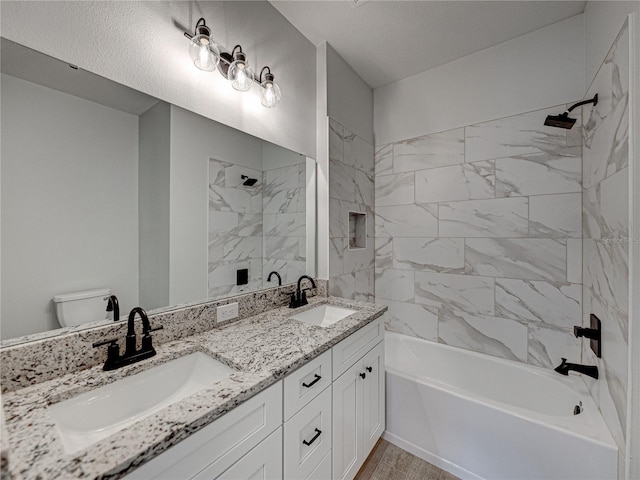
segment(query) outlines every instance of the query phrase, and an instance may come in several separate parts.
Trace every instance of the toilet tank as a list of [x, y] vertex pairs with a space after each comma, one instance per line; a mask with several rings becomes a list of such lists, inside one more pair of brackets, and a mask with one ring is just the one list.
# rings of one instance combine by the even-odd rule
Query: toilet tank
[[56, 312], [58, 320], [61, 326], [65, 327], [76, 326], [101, 320], [108, 319], [108, 314], [106, 311], [107, 302], [104, 298], [111, 295], [111, 290], [107, 288], [72, 293], [54, 296], [53, 300], [56, 306]]

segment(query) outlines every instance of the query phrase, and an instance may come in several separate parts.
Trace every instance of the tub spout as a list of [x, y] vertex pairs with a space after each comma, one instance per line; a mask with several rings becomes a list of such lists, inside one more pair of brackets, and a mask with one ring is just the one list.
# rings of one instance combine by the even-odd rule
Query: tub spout
[[598, 371], [597, 366], [592, 366], [577, 364], [570, 363], [566, 362], [566, 358], [562, 358], [562, 363], [557, 367], [554, 370], [559, 373], [566, 376], [568, 375], [569, 371], [575, 371], [582, 374], [587, 375], [593, 378], [598, 379]]

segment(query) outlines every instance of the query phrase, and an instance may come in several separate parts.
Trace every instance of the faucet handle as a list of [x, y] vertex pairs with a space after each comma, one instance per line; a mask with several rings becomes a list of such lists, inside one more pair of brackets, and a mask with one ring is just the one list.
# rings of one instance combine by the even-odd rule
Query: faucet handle
[[94, 348], [106, 345], [108, 345], [107, 354], [107, 359], [102, 369], [106, 371], [116, 368], [114, 365], [118, 361], [120, 357], [119, 352], [119, 347], [116, 339], [110, 339], [102, 341], [96, 342], [93, 345]]
[[151, 328], [146, 332], [144, 334], [141, 341], [141, 350], [144, 351], [155, 351], [152, 344], [152, 338], [150, 334], [153, 331], [155, 331], [163, 329], [163, 325], [161, 325], [154, 328]]
[[299, 306], [296, 297], [296, 292], [292, 292], [291, 294], [290, 292], [290, 301], [289, 308], [296, 308]]
[[300, 299], [298, 307], [299, 306], [303, 306], [308, 304], [308, 301], [306, 295], [306, 291], [311, 289], [307, 289], [307, 288], [301, 291]]
[[92, 346], [95, 348], [106, 345], [109, 345], [110, 347], [115, 344], [117, 345], [117, 343], [118, 339], [114, 338], [115, 339], [110, 339], [93, 343]]

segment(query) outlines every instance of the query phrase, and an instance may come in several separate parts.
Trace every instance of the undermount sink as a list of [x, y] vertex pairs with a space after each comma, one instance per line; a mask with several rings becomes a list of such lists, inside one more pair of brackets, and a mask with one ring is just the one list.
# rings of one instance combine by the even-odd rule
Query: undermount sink
[[289, 318], [296, 320], [312, 325], [323, 327], [327, 327], [357, 312], [355, 310], [329, 305], [322, 305], [294, 315]]
[[71, 454], [83, 449], [148, 416], [201, 390], [208, 388], [214, 382], [230, 376], [235, 370], [203, 353], [197, 352], [176, 359], [50, 406], [49, 408], [61, 439], [66, 453]]

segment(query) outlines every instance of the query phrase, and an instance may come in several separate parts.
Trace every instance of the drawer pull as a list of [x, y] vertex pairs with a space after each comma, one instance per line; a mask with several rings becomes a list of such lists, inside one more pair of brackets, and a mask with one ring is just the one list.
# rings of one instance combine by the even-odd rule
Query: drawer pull
[[370, 366], [365, 368], [367, 369], [366, 370], [370, 373], [372, 372], [372, 367]]
[[322, 378], [320, 375], [316, 374], [314, 380], [307, 384], [308, 383], [302, 383], [302, 387], [303, 386], [307, 388], [310, 388], [315, 384]]
[[363, 379], [367, 378], [366, 377], [366, 375], [363, 371], [363, 373], [360, 373], [359, 376]]
[[303, 440], [303, 444], [309, 446], [313, 443], [314, 443], [316, 439], [320, 436], [322, 432], [317, 428], [315, 428], [315, 434], [309, 441], [305, 440]]

